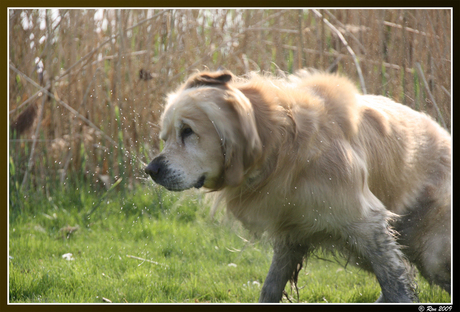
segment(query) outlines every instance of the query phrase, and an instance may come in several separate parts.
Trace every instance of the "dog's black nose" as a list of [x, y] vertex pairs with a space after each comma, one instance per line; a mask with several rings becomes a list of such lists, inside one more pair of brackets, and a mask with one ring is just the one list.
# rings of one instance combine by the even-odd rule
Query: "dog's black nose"
[[162, 163], [162, 157], [157, 157], [148, 164], [148, 166], [146, 166], [144, 170], [146, 174], [150, 175], [152, 178], [153, 179], [155, 180], [156, 177], [158, 177], [161, 171]]
[[145, 169], [145, 173], [146, 173], [152, 177], [157, 176], [160, 170], [160, 165], [157, 163], [153, 163], [152, 161]]

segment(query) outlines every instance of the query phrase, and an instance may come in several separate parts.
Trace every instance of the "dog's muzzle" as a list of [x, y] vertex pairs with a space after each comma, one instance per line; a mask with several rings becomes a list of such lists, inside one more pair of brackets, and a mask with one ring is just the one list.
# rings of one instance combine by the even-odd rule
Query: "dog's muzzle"
[[162, 154], [153, 160], [145, 167], [144, 171], [157, 183], [172, 191], [181, 191], [190, 188], [194, 187], [198, 189], [204, 185], [205, 179], [204, 175], [199, 178], [194, 184], [190, 185], [184, 184], [181, 178], [181, 174], [175, 170], [171, 170], [168, 166], [168, 162]]

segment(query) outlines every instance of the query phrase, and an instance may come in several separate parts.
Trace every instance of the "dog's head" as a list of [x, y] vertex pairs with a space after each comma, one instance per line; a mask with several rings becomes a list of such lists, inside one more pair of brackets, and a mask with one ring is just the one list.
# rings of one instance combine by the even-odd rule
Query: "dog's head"
[[221, 71], [213, 73], [205, 72], [196, 74], [190, 77], [178, 90], [167, 97], [167, 103], [161, 119], [161, 126], [160, 139], [164, 141], [164, 149], [145, 169], [146, 173], [150, 175], [154, 181], [170, 190], [180, 191], [194, 187], [199, 188], [203, 186], [211, 190], [217, 190], [227, 186], [238, 186], [243, 180], [245, 171], [259, 158], [262, 152], [262, 145], [258, 133], [253, 109], [249, 99], [231, 84], [233, 76], [229, 71]]

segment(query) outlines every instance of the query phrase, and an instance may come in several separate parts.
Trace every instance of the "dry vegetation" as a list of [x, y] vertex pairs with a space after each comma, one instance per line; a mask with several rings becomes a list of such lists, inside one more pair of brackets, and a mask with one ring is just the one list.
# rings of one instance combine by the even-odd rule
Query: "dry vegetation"
[[141, 175], [142, 161], [147, 162], [159, 148], [157, 123], [161, 112], [164, 96], [195, 70], [227, 68], [240, 75], [249, 71], [292, 72], [301, 67], [335, 70], [352, 78], [363, 92], [386, 95], [415, 109], [426, 111], [450, 130], [451, 124], [451, 11], [447, 9], [380, 10], [242, 10], [90, 10], [65, 9], [61, 10], [9, 10], [9, 60], [10, 182], [18, 188], [46, 190], [54, 183], [69, 183], [71, 177], [89, 180], [95, 188], [110, 185], [120, 176], [132, 186]]

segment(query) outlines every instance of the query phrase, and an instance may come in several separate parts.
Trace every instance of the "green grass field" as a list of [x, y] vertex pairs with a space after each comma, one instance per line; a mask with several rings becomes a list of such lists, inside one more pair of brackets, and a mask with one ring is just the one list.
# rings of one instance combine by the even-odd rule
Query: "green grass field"
[[[265, 241], [247, 242], [247, 232], [236, 223], [228, 219], [222, 211], [213, 221], [209, 216], [207, 206], [196, 192], [173, 194], [153, 186], [139, 186], [135, 190], [117, 189], [103, 196], [85, 188], [57, 192], [47, 197], [42, 195], [22, 196], [10, 195], [9, 246], [9, 303], [100, 303], [104, 302], [125, 303], [237, 303], [257, 302], [260, 290], [269, 267], [272, 253], [269, 243]], [[380, 289], [374, 276], [350, 266], [345, 269], [336, 263], [311, 258], [306, 268], [301, 271], [298, 285], [299, 297], [287, 284], [286, 291], [290, 298], [282, 301], [310, 303], [372, 302], [377, 299]], [[431, 287], [420, 277], [418, 281], [420, 302], [442, 303], [451, 302], [450, 296], [438, 287]], [[96, 206], [92, 214], [86, 215]], [[62, 256], [70, 253], [67, 259]]]

